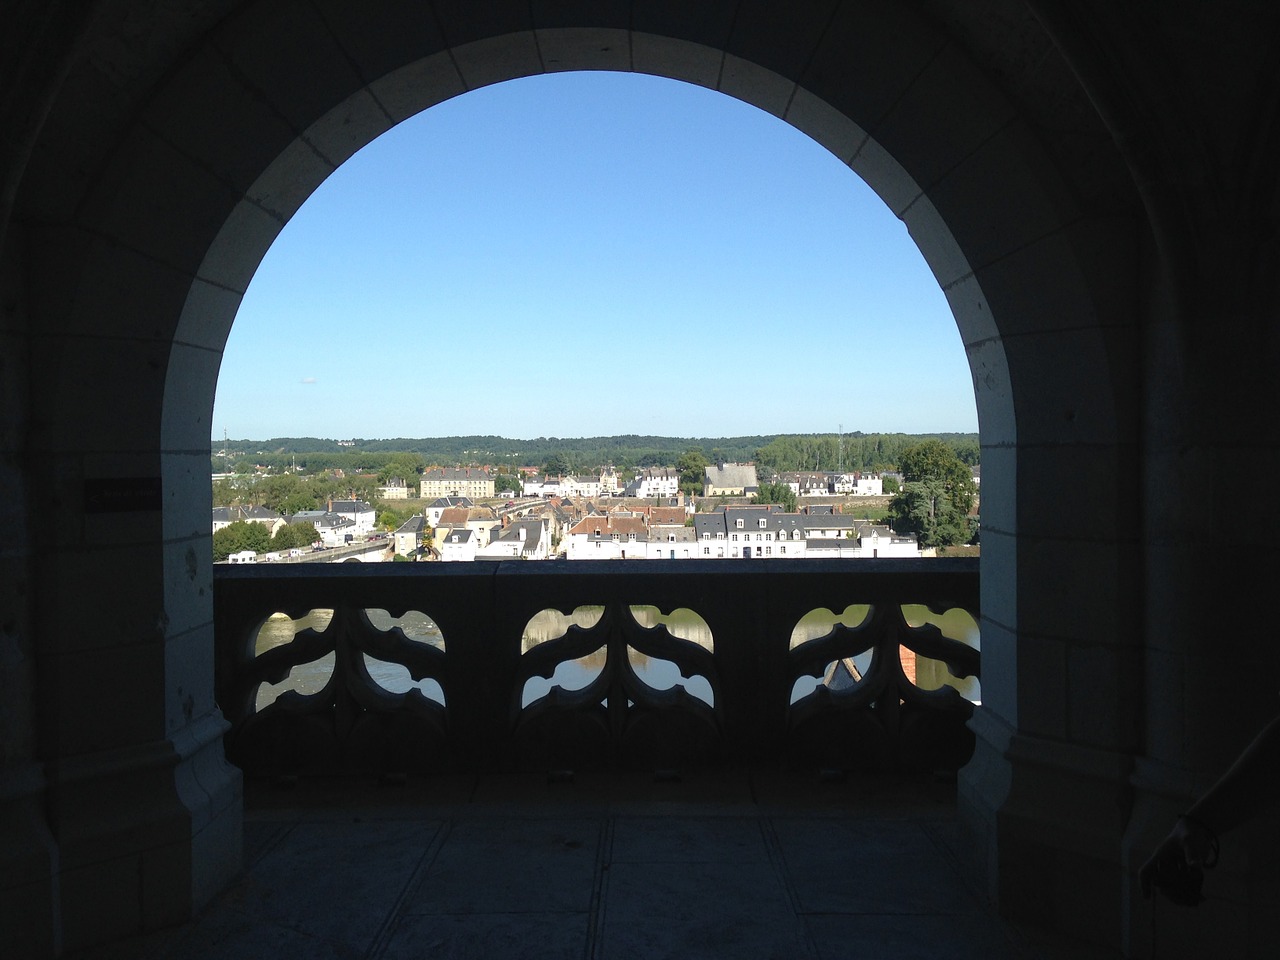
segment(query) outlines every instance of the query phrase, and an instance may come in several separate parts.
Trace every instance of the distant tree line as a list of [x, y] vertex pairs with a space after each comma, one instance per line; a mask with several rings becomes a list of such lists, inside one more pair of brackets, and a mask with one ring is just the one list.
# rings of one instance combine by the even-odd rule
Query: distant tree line
[[754, 461], [762, 471], [875, 471], [897, 468], [904, 448], [929, 438], [947, 445], [967, 466], [979, 463], [978, 434], [865, 434], [856, 432], [842, 435], [771, 435], [724, 438], [680, 438], [632, 435], [610, 437], [513, 439], [491, 436], [402, 439], [355, 440], [344, 446], [333, 440], [313, 438], [280, 438], [264, 441], [240, 440], [215, 443], [219, 452], [212, 457], [213, 473], [248, 473], [261, 466], [277, 474], [294, 468], [307, 474], [338, 470], [352, 474], [375, 474], [383, 484], [393, 475], [413, 486], [427, 465], [444, 466], [489, 465], [512, 471], [518, 466], [538, 466], [556, 474], [582, 473], [610, 463], [623, 474], [652, 467], [671, 467], [687, 473], [694, 452], [708, 463]]
[[843, 435], [794, 435], [778, 437], [758, 450], [755, 457], [757, 467], [778, 472], [798, 471], [827, 472], [841, 469], [845, 471], [874, 472], [899, 469], [903, 454], [908, 447], [926, 440], [935, 440], [950, 449], [961, 462], [971, 466], [979, 464], [980, 451], [977, 434], [937, 434], [925, 435], [852, 433]]

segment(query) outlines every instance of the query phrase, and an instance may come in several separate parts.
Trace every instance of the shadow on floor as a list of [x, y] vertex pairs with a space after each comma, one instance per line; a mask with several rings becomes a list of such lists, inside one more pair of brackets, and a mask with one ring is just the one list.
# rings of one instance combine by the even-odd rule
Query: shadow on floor
[[952, 785], [929, 780], [875, 779], [829, 782], [813, 776], [721, 773], [680, 780], [627, 775], [444, 777], [389, 786], [327, 781], [282, 785], [251, 783], [246, 786], [245, 869], [236, 882], [190, 924], [79, 954], [79, 960], [257, 958], [283, 960], [450, 958], [681, 958], [742, 958], [1062, 960], [1093, 960], [1099, 955], [1014, 929], [998, 919], [964, 872]]

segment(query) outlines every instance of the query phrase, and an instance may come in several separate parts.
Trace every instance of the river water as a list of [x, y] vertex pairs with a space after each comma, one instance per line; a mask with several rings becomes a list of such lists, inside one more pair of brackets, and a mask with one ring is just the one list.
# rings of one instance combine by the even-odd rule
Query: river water
[[[537, 677], [528, 680], [521, 698], [525, 706], [544, 695], [554, 686], [579, 690], [598, 677], [606, 659], [602, 648], [583, 658], [562, 662], [549, 680]], [[659, 690], [678, 684], [709, 705], [714, 701], [711, 686], [704, 677], [682, 678], [676, 664], [628, 649], [631, 666], [643, 682]], [[604, 608], [584, 605], [568, 616], [554, 610], [543, 610], [528, 622], [522, 640], [522, 651], [562, 636], [571, 623], [588, 629], [599, 621]], [[321, 691], [333, 672], [334, 654], [329, 654], [315, 661], [295, 667], [281, 684], [261, 684], [256, 705], [259, 711], [289, 689], [308, 695]], [[664, 622], [672, 634], [712, 650], [714, 641], [709, 626], [696, 612], [682, 608], [664, 616], [656, 607], [631, 607], [632, 614], [641, 626], [650, 627]], [[291, 641], [297, 632], [310, 628], [323, 632], [332, 618], [332, 610], [314, 610], [295, 622], [283, 614], [274, 614], [261, 627], [256, 644], [256, 654]], [[954, 609], [935, 616], [924, 606], [904, 606], [906, 621], [914, 627], [926, 622], [935, 624], [945, 635], [978, 649], [980, 645], [977, 623], [963, 610]], [[365, 654], [365, 663], [373, 680], [390, 692], [402, 693], [416, 687], [428, 698], [443, 703], [443, 693], [438, 683], [430, 678], [415, 683], [404, 666], [374, 659]], [[853, 605], [838, 615], [826, 610], [815, 610], [801, 619], [793, 631], [791, 647], [827, 634], [835, 622], [857, 627], [867, 616], [867, 605]], [[370, 621], [381, 631], [398, 625], [409, 639], [443, 648], [445, 641], [435, 623], [423, 613], [411, 611], [401, 618], [393, 618], [384, 610], [368, 610]], [[916, 684], [926, 690], [946, 685], [954, 687], [965, 697], [976, 702], [981, 699], [978, 680], [953, 678], [943, 663], [917, 657]], [[792, 689], [792, 703], [814, 690], [822, 678], [800, 677]], [[866, 653], [849, 662], [860, 676], [869, 667], [872, 654]]]

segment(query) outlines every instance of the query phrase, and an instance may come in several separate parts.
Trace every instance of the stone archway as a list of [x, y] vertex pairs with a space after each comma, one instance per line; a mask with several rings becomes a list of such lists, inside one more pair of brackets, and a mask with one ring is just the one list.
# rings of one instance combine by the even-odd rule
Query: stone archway
[[[1127, 367], [1136, 341], [1127, 268], [1137, 253], [1131, 220], [1098, 216], [1015, 104], [938, 26], [893, 4], [862, 4], [809, 13], [773, 14], [768, 8], [702, 13], [580, 11], [532, 23], [528, 4], [502, 4], [481, 18], [441, 3], [428, 18], [399, 10], [349, 11], [332, 4], [249, 4], [198, 37], [147, 84], [104, 162], [68, 201], [37, 176], [23, 201], [31, 231], [31, 325], [46, 330], [33, 346], [33, 367], [50, 373], [30, 391], [45, 428], [33, 445], [57, 477], [43, 497], [70, 513], [56, 543], [37, 552], [36, 564], [111, 566], [94, 593], [118, 619], [104, 643], [67, 645], [62, 613], [79, 602], [82, 585], [55, 577], [42, 587], [35, 612], [50, 619], [42, 693], [67, 702], [95, 669], [119, 678], [112, 695], [149, 705], [145, 718], [99, 717], [102, 701], [91, 692], [41, 726], [50, 756], [128, 753], [126, 784], [149, 782], [161, 761], [137, 745], [154, 743], [176, 772], [143, 820], [149, 846], [164, 850], [192, 882], [137, 909], [139, 926], [178, 916], [206, 898], [234, 866], [216, 852], [238, 828], [235, 776], [220, 766], [219, 718], [212, 696], [212, 616], [207, 519], [209, 424], [221, 352], [241, 295], [271, 240], [314, 187], [353, 152], [399, 120], [466, 89], [534, 73], [572, 69], [634, 70], [702, 84], [781, 116], [851, 165], [907, 224], [952, 304], [974, 375], [985, 467], [983, 587], [984, 697], [979, 754], [962, 782], [962, 803], [987, 855], [995, 892], [1016, 909], [1023, 884], [1017, 868], [1027, 851], [1048, 848], [1082, 863], [1074, 875], [1100, 878], [1092, 912], [1101, 928], [1116, 924], [1121, 805], [1136, 734], [1125, 685], [1137, 680], [1131, 645], [1137, 583], [1124, 577], [1135, 522], [1122, 478], [1135, 453], [1138, 405]], [[158, 478], [161, 508], [129, 523], [85, 509], [84, 490], [97, 483]], [[1048, 787], [1069, 803], [1113, 812], [1047, 838], [1040, 827], [1057, 814], [1032, 799]], [[49, 795], [90, 833], [100, 828], [77, 792], [101, 776], [51, 781]], [[1009, 757], [1042, 741], [1065, 748], [1022, 767]], [[134, 852], [125, 844], [110, 858], [123, 871]], [[1080, 677], [1092, 671], [1106, 680], [1087, 691]], [[1089, 907], [1076, 898], [1055, 906], [1072, 913]], [[1088, 487], [1089, 522], [1076, 517]], [[1096, 599], [1088, 610], [1071, 599], [1084, 593]], [[1056, 578], [1071, 590], [1045, 589]]]

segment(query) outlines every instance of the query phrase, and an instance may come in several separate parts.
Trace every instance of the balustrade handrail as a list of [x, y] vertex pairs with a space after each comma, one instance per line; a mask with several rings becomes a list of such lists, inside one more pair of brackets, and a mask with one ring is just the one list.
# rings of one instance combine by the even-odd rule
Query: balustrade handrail
[[[480, 561], [469, 563], [244, 565], [215, 567], [216, 693], [229, 722], [228, 755], [251, 772], [506, 768], [543, 765], [580, 768], [621, 763], [671, 767], [720, 760], [775, 763], [781, 760], [843, 766], [899, 764], [955, 766], [967, 757], [970, 703], [952, 689], [922, 690], [904, 673], [900, 649], [947, 663], [956, 676], [979, 676], [979, 652], [927, 625], [913, 627], [902, 617], [902, 604], [923, 604], [936, 611], [959, 607], [979, 619], [978, 560], [969, 558], [752, 560]], [[585, 691], [560, 690], [526, 705], [520, 698], [527, 682], [586, 651], [602, 651], [604, 666]], [[334, 654], [334, 673], [323, 691], [311, 696], [285, 695], [261, 712], [255, 707], [258, 686], [282, 681], [291, 667]], [[662, 692], [649, 687], [629, 666], [630, 649], [677, 664], [683, 676], [702, 675], [713, 690], [710, 705], [676, 687]], [[525, 650], [521, 645], [526, 624], [546, 608], [568, 614], [583, 605], [605, 608], [599, 623]], [[333, 621], [259, 657], [254, 650], [257, 630], [273, 612], [299, 619], [312, 609], [334, 609]], [[692, 610], [706, 622], [713, 640], [709, 651], [660, 627], [645, 628], [629, 611], [639, 606]], [[443, 692], [443, 705], [414, 691], [390, 694], [370, 678], [365, 657], [402, 664], [414, 679], [434, 678]], [[382, 608], [395, 617], [418, 610], [439, 625], [443, 649], [374, 627], [363, 611]], [[872, 612], [856, 627], [835, 626], [827, 635], [792, 647], [792, 631], [803, 616], [822, 607], [838, 615], [853, 604], [868, 604]], [[795, 681], [869, 654], [871, 664], [792, 703]]]

